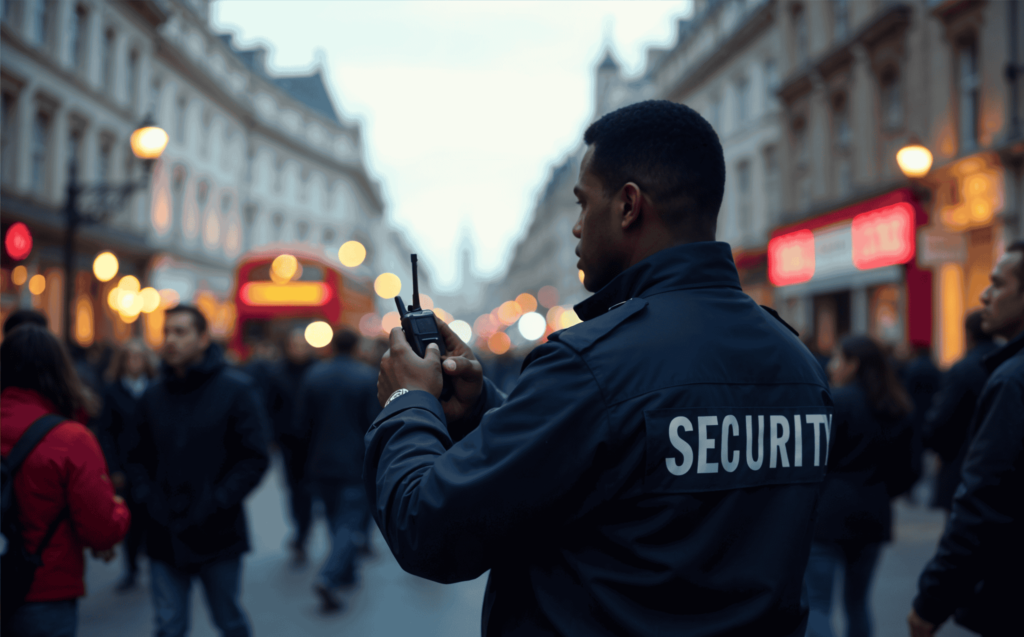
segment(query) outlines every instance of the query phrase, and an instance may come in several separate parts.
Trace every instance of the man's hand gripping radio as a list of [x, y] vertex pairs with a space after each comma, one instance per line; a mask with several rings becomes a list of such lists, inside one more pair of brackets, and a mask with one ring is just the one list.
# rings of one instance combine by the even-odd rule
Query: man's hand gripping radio
[[[400, 296], [396, 296], [395, 300], [401, 320], [402, 329], [409, 344], [421, 359], [425, 356], [427, 346], [432, 343], [436, 344], [442, 357], [446, 354], [445, 342], [438, 329], [434, 313], [421, 308], [418, 287], [417, 254], [411, 254], [413, 289], [412, 305], [406, 308]], [[446, 401], [451, 398], [453, 392], [452, 381], [450, 377], [442, 372], [443, 380], [443, 386], [440, 397], [440, 401]]]

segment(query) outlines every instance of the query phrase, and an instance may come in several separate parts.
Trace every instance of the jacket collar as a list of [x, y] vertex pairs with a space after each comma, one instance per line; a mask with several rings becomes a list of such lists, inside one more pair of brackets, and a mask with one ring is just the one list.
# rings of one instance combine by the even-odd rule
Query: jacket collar
[[226, 365], [221, 347], [214, 343], [209, 346], [200, 362], [187, 368], [185, 375], [180, 378], [166, 363], [162, 364], [163, 377], [167, 386], [174, 391], [187, 391], [196, 388], [218, 372]]
[[672, 247], [658, 252], [625, 270], [592, 296], [573, 307], [578, 316], [584, 321], [600, 316], [612, 308], [634, 297], [646, 297], [665, 292], [678, 290], [714, 287], [729, 287], [741, 289], [737, 272], [733, 261], [730, 247], [727, 243], [714, 241], [691, 243]]
[[1024, 332], [993, 353], [983, 358], [982, 363], [990, 372], [994, 372], [998, 367], [1011, 358], [1024, 350]]

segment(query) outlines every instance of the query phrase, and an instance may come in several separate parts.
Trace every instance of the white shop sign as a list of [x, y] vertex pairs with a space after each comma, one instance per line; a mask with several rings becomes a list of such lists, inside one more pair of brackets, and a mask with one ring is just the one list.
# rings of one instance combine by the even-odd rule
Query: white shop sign
[[837, 227], [814, 231], [814, 250], [815, 260], [814, 279], [850, 273], [858, 271], [853, 262], [852, 238], [851, 223], [846, 223]]

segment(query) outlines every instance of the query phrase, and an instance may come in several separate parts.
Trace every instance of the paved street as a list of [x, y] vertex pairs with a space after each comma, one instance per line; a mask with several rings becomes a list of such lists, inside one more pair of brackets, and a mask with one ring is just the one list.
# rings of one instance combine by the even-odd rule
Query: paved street
[[[288, 531], [284, 521], [284, 503], [280, 467], [277, 462], [247, 504], [255, 549], [245, 560], [244, 600], [257, 636], [316, 637], [322, 635], [457, 637], [479, 635], [479, 619], [485, 579], [446, 587], [404, 573], [395, 562], [379, 534], [374, 537], [376, 556], [364, 565], [364, 586], [347, 596], [348, 608], [343, 614], [322, 616], [311, 590], [315, 566], [300, 570], [291, 569], [284, 546]], [[930, 556], [942, 527], [942, 514], [900, 504], [897, 509], [897, 540], [884, 552], [873, 594], [877, 637], [906, 637], [905, 619], [921, 567]], [[134, 637], [150, 634], [152, 613], [146, 579], [136, 591], [121, 595], [113, 591], [121, 566], [120, 560], [108, 566], [91, 560], [87, 577], [89, 595], [80, 603], [80, 637]], [[197, 585], [193, 597], [193, 636], [200, 637], [216, 635]], [[327, 552], [325, 526], [321, 521], [316, 528], [311, 545], [311, 564], [319, 564]], [[938, 633], [943, 637], [959, 637], [973, 634], [948, 624]]]

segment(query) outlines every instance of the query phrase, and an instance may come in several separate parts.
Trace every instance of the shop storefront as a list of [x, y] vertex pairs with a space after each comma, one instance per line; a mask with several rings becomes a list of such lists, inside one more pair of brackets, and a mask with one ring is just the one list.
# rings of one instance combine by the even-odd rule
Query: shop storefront
[[774, 288], [775, 308], [823, 353], [831, 352], [839, 338], [850, 333], [869, 334], [888, 344], [908, 343], [917, 346], [932, 346], [932, 271], [919, 267], [915, 259], [918, 229], [927, 223], [929, 217], [910, 189], [902, 189], [774, 230], [766, 252], [768, 277]]

